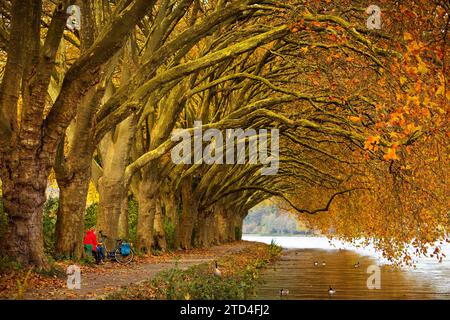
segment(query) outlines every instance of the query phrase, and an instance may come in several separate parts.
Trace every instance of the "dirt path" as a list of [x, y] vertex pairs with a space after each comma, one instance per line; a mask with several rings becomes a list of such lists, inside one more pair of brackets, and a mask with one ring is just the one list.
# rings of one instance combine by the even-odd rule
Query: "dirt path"
[[181, 269], [186, 269], [191, 266], [215, 260], [225, 256], [231, 253], [239, 252], [252, 245], [252, 242], [240, 241], [235, 243], [212, 247], [208, 249], [194, 250], [187, 252], [174, 253], [159, 257], [150, 257], [142, 259], [127, 266], [122, 266], [112, 262], [108, 262], [104, 265], [93, 267], [81, 267], [82, 271], [81, 276], [81, 289], [77, 290], [71, 290], [66, 288], [65, 279], [61, 279], [58, 283], [51, 286], [40, 288], [30, 288], [23, 298], [28, 299], [98, 299], [105, 295], [115, 291], [121, 287], [151, 279], [160, 272], [176, 266]]

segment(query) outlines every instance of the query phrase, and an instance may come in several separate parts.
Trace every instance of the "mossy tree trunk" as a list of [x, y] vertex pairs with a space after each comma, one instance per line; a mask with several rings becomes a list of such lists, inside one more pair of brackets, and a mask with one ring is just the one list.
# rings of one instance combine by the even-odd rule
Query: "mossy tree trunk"
[[129, 160], [129, 155], [134, 135], [134, 127], [136, 124], [136, 116], [131, 116], [120, 124], [114, 131], [107, 134], [100, 144], [99, 149], [100, 150], [103, 173], [98, 182], [99, 188], [99, 210], [97, 218], [97, 230], [103, 232], [107, 237], [107, 247], [112, 248], [115, 244], [115, 240], [119, 239], [119, 220], [124, 210], [128, 210], [127, 199], [128, 186], [125, 180], [125, 170]]
[[196, 200], [192, 191], [192, 178], [188, 176], [181, 184], [181, 195], [182, 209], [180, 222], [179, 227], [177, 231], [177, 247], [183, 249], [192, 249], [192, 242], [194, 227], [196, 226], [198, 217], [198, 204]]
[[141, 180], [139, 181], [137, 198], [139, 205], [137, 228], [137, 247], [139, 251], [146, 253], [151, 252], [152, 246], [154, 242], [153, 240], [154, 232], [154, 224], [155, 214], [159, 202], [158, 195], [159, 188], [155, 170], [151, 170], [144, 173]]

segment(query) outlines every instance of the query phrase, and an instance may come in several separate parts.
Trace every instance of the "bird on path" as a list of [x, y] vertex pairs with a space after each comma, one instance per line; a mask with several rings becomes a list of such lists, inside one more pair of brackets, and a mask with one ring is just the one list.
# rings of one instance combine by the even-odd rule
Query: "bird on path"
[[289, 290], [287, 289], [281, 289], [280, 292], [281, 297], [282, 296], [289, 295]]
[[218, 277], [222, 277], [222, 273], [218, 266], [218, 264], [216, 260], [215, 263], [214, 275]]
[[280, 289], [279, 294], [280, 292], [280, 298], [282, 301], [283, 297], [284, 296], [290, 295], [289, 294], [289, 290], [287, 289]]

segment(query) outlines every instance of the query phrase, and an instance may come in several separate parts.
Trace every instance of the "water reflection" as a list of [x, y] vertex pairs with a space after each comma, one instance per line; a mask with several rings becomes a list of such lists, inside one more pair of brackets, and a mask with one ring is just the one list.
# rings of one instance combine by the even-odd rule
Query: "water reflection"
[[[280, 260], [275, 263], [263, 273], [262, 278], [264, 283], [257, 288], [257, 299], [280, 299], [280, 289], [289, 289], [289, 295], [281, 298], [286, 299], [450, 299], [450, 264], [446, 261], [440, 264], [434, 259], [421, 259], [416, 270], [408, 269], [398, 270], [384, 264], [376, 255], [364, 254], [355, 250], [339, 249], [329, 244], [325, 238], [304, 238], [288, 237], [288, 240], [278, 239], [278, 243], [286, 247], [286, 242], [301, 245], [307, 248], [286, 250]], [[381, 272], [381, 289], [370, 290], [367, 286], [367, 280], [369, 276], [366, 269], [371, 265], [379, 265]], [[271, 238], [259, 239], [243, 237], [248, 240], [270, 242]], [[331, 285], [337, 292], [330, 297], [328, 290]], [[355, 269], [355, 264], [359, 262], [361, 267]], [[317, 261], [319, 265], [315, 266], [314, 261]], [[325, 261], [325, 267], [321, 263]]]

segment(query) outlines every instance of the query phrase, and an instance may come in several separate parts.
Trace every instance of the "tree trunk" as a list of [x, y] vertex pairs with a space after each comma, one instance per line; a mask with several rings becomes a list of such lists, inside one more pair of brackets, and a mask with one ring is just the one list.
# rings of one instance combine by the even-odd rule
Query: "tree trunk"
[[155, 201], [155, 205], [154, 230], [154, 247], [164, 252], [165, 251], [167, 250], [167, 244], [165, 231], [164, 226], [165, 215], [162, 209], [162, 202], [159, 198]]
[[157, 202], [156, 195], [158, 189], [156, 184], [154, 180], [147, 176], [141, 180], [139, 184], [139, 188], [137, 197], [139, 205], [138, 217], [137, 232], [137, 247], [139, 251], [146, 253], [150, 253], [153, 243], [153, 237], [154, 221]]
[[236, 241], [241, 240], [242, 236], [243, 216], [241, 213], [234, 213], [234, 215], [230, 216], [233, 218], [229, 221], [231, 221], [231, 229], [232, 227], [231, 233], [232, 231], [231, 241]]
[[8, 216], [8, 226], [7, 231], [0, 243], [1, 251], [7, 255], [15, 259], [20, 263], [26, 265], [33, 265], [45, 268], [48, 266], [47, 260], [44, 253], [43, 230], [42, 226], [43, 220], [43, 206], [46, 200], [45, 193], [50, 166], [43, 165], [35, 158], [35, 154], [26, 154], [24, 150], [12, 152], [8, 157], [4, 156], [1, 169], [1, 173], [4, 209]]
[[120, 217], [119, 218], [119, 238], [124, 239], [129, 239], [129, 219], [128, 202], [129, 200], [127, 195], [125, 194], [122, 201]]
[[215, 223], [215, 216], [214, 207], [198, 213], [198, 217], [197, 224], [195, 228], [195, 237], [193, 242], [195, 247], [208, 247], [213, 244], [217, 243], [215, 236], [217, 232], [217, 227]]
[[188, 250], [192, 248], [192, 241], [194, 228], [197, 222], [198, 212], [198, 204], [195, 200], [192, 191], [192, 182], [191, 178], [186, 178], [182, 183], [181, 189], [182, 213], [178, 230], [177, 237], [177, 247]]
[[217, 234], [219, 243], [226, 243], [228, 239], [227, 234], [227, 229], [226, 227], [228, 222], [227, 220], [226, 211], [224, 207], [223, 206], [219, 206], [218, 211], [216, 217], [216, 223], [218, 231]]
[[195, 248], [198, 248], [205, 247], [207, 239], [206, 238], [206, 230], [208, 227], [208, 223], [206, 215], [202, 212], [198, 212], [198, 220], [195, 226], [194, 227], [192, 243]]
[[97, 218], [97, 230], [102, 232], [107, 235], [107, 246], [111, 251], [115, 245], [115, 241], [119, 238], [119, 222], [120, 216], [123, 211], [128, 209], [124, 206], [124, 199], [127, 195], [127, 187], [125, 179], [125, 170], [128, 163], [130, 151], [134, 134], [134, 129], [136, 125], [136, 116], [132, 115], [124, 121], [112, 131], [107, 134], [101, 142], [99, 146], [102, 162], [103, 170], [103, 174], [99, 181], [99, 212]]
[[[97, 92], [95, 88], [91, 88], [82, 99], [77, 109], [77, 117], [72, 122], [66, 131], [65, 140], [60, 143], [57, 153], [54, 167], [59, 188], [60, 188], [60, 201], [57, 215], [56, 234], [56, 244], [55, 248], [58, 255], [80, 259], [83, 253], [84, 220], [85, 214], [87, 196], [91, 174], [92, 159], [95, 148], [93, 144], [93, 139], [92, 118], [96, 110], [95, 105], [99, 103], [100, 99], [103, 94]], [[68, 148], [67, 154], [64, 154], [64, 145], [67, 144]]]
[[75, 173], [71, 180], [58, 180], [58, 184], [60, 190], [59, 207], [57, 215], [56, 232], [56, 241], [55, 250], [58, 255], [80, 259], [83, 253], [84, 219], [85, 215], [86, 199], [90, 180], [89, 170]]
[[167, 246], [168, 249], [176, 249], [176, 237], [177, 231], [179, 227], [179, 216], [177, 210], [177, 198], [173, 192], [168, 188], [162, 195], [161, 204], [164, 209], [163, 211], [165, 218], [170, 226], [169, 231], [171, 232], [165, 234]]
[[231, 211], [230, 209], [226, 209], [224, 210], [225, 222], [226, 220], [225, 229], [225, 238], [224, 240], [226, 243], [234, 241], [236, 237], [235, 236], [236, 232], [235, 228], [235, 224], [236, 216], [235, 218], [236, 213]]
[[111, 180], [104, 176], [99, 179], [99, 192], [100, 196], [99, 205], [99, 210], [97, 218], [97, 229], [98, 233], [102, 232], [106, 237], [106, 245], [109, 250], [113, 250], [117, 239], [119, 239], [119, 219], [121, 214], [125, 187], [122, 185], [123, 181]]

